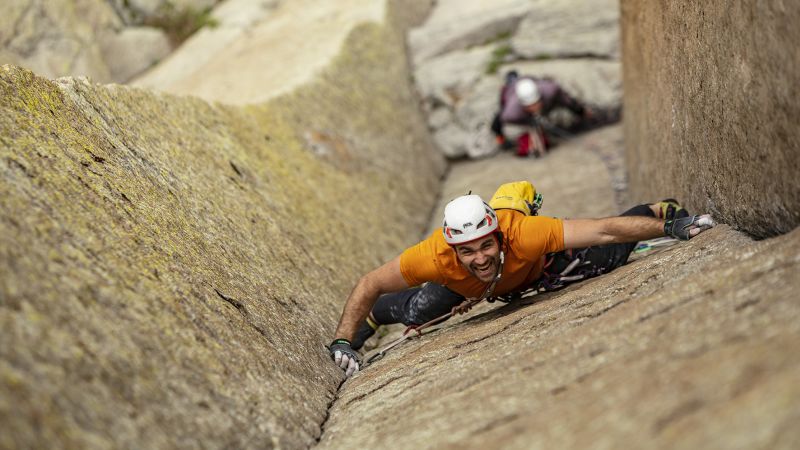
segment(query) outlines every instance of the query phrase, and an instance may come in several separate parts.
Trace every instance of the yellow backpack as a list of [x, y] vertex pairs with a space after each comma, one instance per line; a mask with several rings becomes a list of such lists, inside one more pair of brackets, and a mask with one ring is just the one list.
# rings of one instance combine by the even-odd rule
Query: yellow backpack
[[513, 209], [521, 212], [526, 215], [531, 216], [537, 215], [542, 203], [542, 195], [536, 192], [535, 187], [528, 181], [519, 181], [506, 183], [498, 187], [489, 204], [494, 209]]

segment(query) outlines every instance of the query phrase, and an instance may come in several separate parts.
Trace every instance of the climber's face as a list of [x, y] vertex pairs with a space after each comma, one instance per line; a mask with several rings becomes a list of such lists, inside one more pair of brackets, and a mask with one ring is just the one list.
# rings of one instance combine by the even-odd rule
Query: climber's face
[[543, 108], [543, 102], [540, 100], [530, 105], [526, 106], [525, 105], [525, 110], [529, 113], [533, 115], [539, 115], [541, 112]]
[[470, 242], [454, 246], [458, 260], [468, 272], [483, 282], [491, 282], [496, 275], [500, 262], [500, 248], [497, 239], [494, 234], [492, 234], [483, 238]]

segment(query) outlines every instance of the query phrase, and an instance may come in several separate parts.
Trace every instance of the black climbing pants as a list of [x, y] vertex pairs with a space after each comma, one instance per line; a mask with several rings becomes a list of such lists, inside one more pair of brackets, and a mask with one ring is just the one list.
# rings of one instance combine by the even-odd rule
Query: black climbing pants
[[[381, 295], [372, 310], [372, 316], [378, 324], [402, 323], [406, 325], [419, 325], [445, 314], [465, 300], [465, 298], [444, 286], [434, 283], [427, 283], [421, 287], [415, 287], [398, 292]], [[576, 257], [580, 256], [582, 262], [570, 275], [583, 274], [587, 278], [608, 272], [626, 263], [630, 254], [636, 246], [636, 242], [631, 243], [613, 244], [577, 249], [570, 249], [548, 255], [549, 264], [545, 271], [552, 274], [561, 273]], [[638, 205], [621, 214], [621, 216], [655, 216], [649, 205]]]

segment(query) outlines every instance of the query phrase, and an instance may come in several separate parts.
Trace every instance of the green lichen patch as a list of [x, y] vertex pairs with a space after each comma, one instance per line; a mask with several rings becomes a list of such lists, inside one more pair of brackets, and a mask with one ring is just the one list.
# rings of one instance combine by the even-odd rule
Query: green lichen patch
[[[7, 66], [0, 72], [0, 313], [2, 345], [0, 374], [23, 373], [21, 377], [0, 376], [0, 398], [14, 398], [14, 410], [0, 402], [0, 421], [13, 424], [10, 440], [19, 446], [48, 447], [53, 441], [80, 448], [119, 446], [163, 447], [193, 445], [246, 447], [253, 442], [271, 442], [284, 447], [303, 447], [312, 442], [340, 376], [321, 345], [329, 340], [344, 298], [359, 275], [395, 254], [416, 238], [424, 226], [443, 166], [427, 136], [409, 85], [401, 29], [373, 24], [356, 28], [348, 38], [339, 58], [310, 85], [267, 104], [238, 108], [118, 86], [96, 86], [85, 80], [48, 81], [24, 70]], [[325, 158], [315, 153], [306, 136], [321, 136], [340, 150]]]

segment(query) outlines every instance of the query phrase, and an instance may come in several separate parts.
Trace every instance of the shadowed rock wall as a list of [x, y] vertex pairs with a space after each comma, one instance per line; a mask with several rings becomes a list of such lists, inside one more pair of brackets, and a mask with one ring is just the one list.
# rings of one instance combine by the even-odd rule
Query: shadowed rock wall
[[408, 84], [402, 33], [413, 7], [391, 9], [388, 24], [362, 24], [350, 34], [338, 59], [301, 93], [290, 94], [263, 105], [240, 108], [118, 86], [96, 86], [82, 80], [48, 80], [12, 66], [0, 68], [0, 412], [0, 448], [224, 448], [297, 448], [311, 445], [320, 434], [320, 426], [342, 377], [323, 347], [332, 334], [342, 302], [356, 278], [415, 240], [425, 225], [444, 166], [428, 139]]
[[719, 219], [760, 238], [787, 232], [800, 223], [800, 130], [797, 126], [800, 110], [796, 95], [800, 80], [800, 27], [800, 3], [784, 1], [768, 2], [751, 1], [666, 2], [639, 0], [622, 0], [625, 133], [627, 161], [632, 193], [639, 200], [651, 200], [676, 195], [692, 209], [711, 212]]

